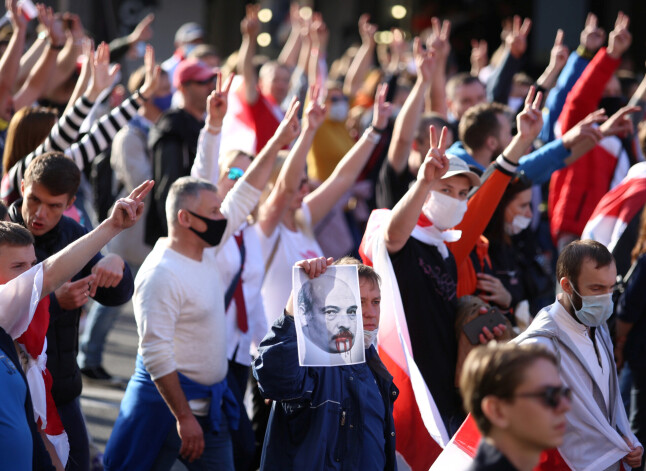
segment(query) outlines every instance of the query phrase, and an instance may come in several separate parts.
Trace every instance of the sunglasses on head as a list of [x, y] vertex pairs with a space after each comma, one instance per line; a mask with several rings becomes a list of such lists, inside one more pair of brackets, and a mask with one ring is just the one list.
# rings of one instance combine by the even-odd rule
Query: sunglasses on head
[[556, 387], [556, 386], [546, 387], [543, 391], [531, 393], [514, 394], [514, 397], [532, 397], [540, 399], [545, 406], [555, 410], [559, 405], [562, 399], [565, 398], [571, 401], [572, 391], [569, 387], [563, 386]]
[[244, 172], [242, 169], [236, 167], [232, 167], [227, 170], [227, 177], [229, 180], [236, 181], [243, 176]]

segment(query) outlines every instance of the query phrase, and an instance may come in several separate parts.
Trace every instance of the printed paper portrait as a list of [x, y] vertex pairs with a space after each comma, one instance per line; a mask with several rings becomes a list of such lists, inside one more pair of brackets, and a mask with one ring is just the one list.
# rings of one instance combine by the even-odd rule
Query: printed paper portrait
[[299, 361], [300, 366], [335, 366], [361, 363], [365, 362], [363, 327], [357, 266], [348, 265], [346, 266], [330, 266], [323, 275], [311, 280], [300, 267], [293, 267], [293, 309], [297, 334]]

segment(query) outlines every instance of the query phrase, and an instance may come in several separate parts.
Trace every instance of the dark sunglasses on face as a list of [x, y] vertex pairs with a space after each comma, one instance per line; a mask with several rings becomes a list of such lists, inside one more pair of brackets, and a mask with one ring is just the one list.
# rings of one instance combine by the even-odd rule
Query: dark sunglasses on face
[[213, 78], [209, 78], [211, 79], [202, 80], [202, 81], [191, 80], [190, 83], [191, 83], [204, 86], [207, 85], [212, 85], [214, 82]]
[[334, 103], [343, 101], [347, 101], [346, 97], [344, 96], [331, 96], [329, 99], [331, 103]]
[[227, 177], [229, 180], [236, 181], [243, 176], [244, 172], [242, 169], [236, 167], [232, 167], [232, 168], [227, 169]]
[[532, 393], [515, 394], [514, 397], [532, 397], [540, 399], [543, 404], [552, 409], [557, 409], [563, 397], [571, 401], [572, 394], [572, 390], [565, 386], [556, 387], [556, 386], [546, 387], [543, 391]]

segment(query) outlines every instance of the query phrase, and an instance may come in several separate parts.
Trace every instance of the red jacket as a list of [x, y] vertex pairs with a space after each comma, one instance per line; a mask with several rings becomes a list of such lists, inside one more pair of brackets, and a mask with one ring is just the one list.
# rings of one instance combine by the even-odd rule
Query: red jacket
[[[609, 189], [618, 158], [599, 144], [573, 164], [553, 173], [550, 181], [548, 203], [551, 234], [555, 242], [560, 234], [568, 232], [579, 237], [597, 204]], [[586, 68], [568, 95], [562, 112], [559, 118], [559, 123], [563, 134], [573, 127], [590, 113], [596, 110], [605, 87], [621, 61], [607, 55], [606, 49], [602, 48]]]

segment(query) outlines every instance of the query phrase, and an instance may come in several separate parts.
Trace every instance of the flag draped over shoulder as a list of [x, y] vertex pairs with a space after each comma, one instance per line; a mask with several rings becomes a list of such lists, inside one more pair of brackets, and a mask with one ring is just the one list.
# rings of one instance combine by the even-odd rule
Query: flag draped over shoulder
[[394, 416], [399, 469], [407, 469], [403, 466], [402, 458], [412, 471], [427, 471], [448, 442], [449, 438], [436, 405], [413, 358], [409, 334], [396, 278], [385, 245], [383, 231], [391, 215], [391, 210], [375, 210], [371, 215], [359, 250], [365, 264], [372, 265], [382, 278], [381, 289], [381, 315], [378, 338], [378, 348], [380, 357], [394, 378], [395, 383], [401, 392], [394, 406]]
[[586, 225], [582, 234], [582, 238], [595, 240], [606, 246], [612, 252], [624, 231], [632, 219], [638, 216], [646, 202], [646, 162], [640, 162], [633, 166], [621, 183], [604, 195], [598, 204]]

